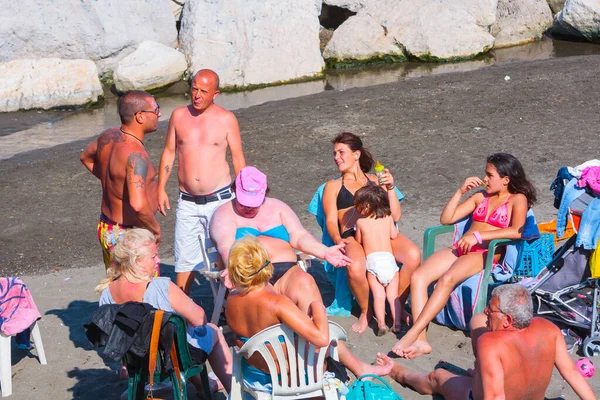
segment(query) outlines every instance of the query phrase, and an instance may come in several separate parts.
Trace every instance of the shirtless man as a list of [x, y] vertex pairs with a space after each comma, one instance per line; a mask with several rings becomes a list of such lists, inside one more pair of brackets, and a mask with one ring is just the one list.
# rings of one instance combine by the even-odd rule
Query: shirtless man
[[[307, 312], [312, 301], [322, 301], [319, 290], [313, 278], [298, 265], [295, 249], [328, 261], [335, 266], [346, 266], [352, 261], [341, 252], [345, 244], [327, 247], [314, 238], [303, 226], [293, 210], [282, 201], [266, 196], [268, 189], [266, 175], [253, 166], [247, 166], [237, 175], [234, 188], [237, 197], [232, 201], [218, 208], [213, 217], [210, 227], [211, 236], [222, 259], [227, 263], [230, 249], [234, 241], [246, 235], [256, 236], [267, 251], [274, 268], [273, 276], [270, 281], [277, 293], [287, 296], [303, 311]], [[227, 287], [232, 288], [225, 270], [223, 276]]]
[[178, 155], [178, 173], [179, 191], [174, 243], [176, 283], [188, 295], [194, 278], [193, 272], [201, 268], [204, 258], [204, 239], [208, 237], [209, 222], [215, 209], [234, 198], [230, 188], [231, 180], [230, 169], [226, 159], [227, 148], [230, 150], [234, 169], [236, 175], [245, 165], [239, 128], [236, 117], [230, 112], [215, 104], [214, 100], [219, 94], [219, 76], [211, 70], [204, 69], [197, 72], [192, 82], [191, 91], [192, 104], [174, 110], [170, 119], [165, 145], [159, 167], [158, 192], [158, 200], [160, 212], [165, 215], [170, 206], [166, 190], [166, 184], [171, 174], [175, 156]]
[[154, 214], [158, 211], [157, 194], [156, 171], [150, 160], [144, 146], [144, 135], [156, 131], [160, 114], [160, 109], [155, 99], [147, 92], [135, 90], [127, 92], [119, 99], [117, 104], [121, 122], [121, 127], [106, 130], [81, 153], [80, 158], [85, 167], [101, 181], [102, 189], [102, 200], [100, 220], [97, 231], [103, 254], [105, 269], [109, 268], [111, 260], [111, 250], [124, 230], [136, 227], [142, 227], [151, 231], [156, 237], [159, 244], [161, 231]]
[[[576, 368], [567, 350], [564, 339], [560, 331], [554, 324], [540, 317], [533, 318], [533, 307], [530, 294], [523, 286], [515, 284], [496, 287], [485, 313], [473, 317], [471, 323], [471, 335], [475, 359], [475, 365], [469, 376], [455, 375], [444, 369], [437, 369], [430, 373], [422, 373], [412, 372], [401, 366], [396, 364], [389, 375], [401, 384], [410, 386], [421, 394], [441, 394], [446, 400], [459, 399], [499, 399], [532, 400], [543, 399], [555, 365], [561, 375], [581, 399], [596, 399], [591, 387]], [[377, 355], [377, 364], [384, 365], [389, 363], [390, 358], [382, 354]]]

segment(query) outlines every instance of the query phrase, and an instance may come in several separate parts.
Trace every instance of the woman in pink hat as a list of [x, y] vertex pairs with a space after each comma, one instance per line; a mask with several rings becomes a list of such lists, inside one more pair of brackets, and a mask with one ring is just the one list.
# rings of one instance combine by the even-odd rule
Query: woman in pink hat
[[[352, 261], [342, 253], [343, 245], [327, 247], [315, 238], [305, 229], [292, 209], [281, 201], [267, 196], [268, 188], [266, 175], [253, 166], [247, 166], [240, 171], [232, 189], [236, 194], [236, 199], [218, 208], [211, 221], [210, 227], [211, 237], [222, 259], [227, 262], [230, 249], [235, 241], [247, 235], [255, 236], [266, 249], [274, 268], [273, 275], [270, 281], [277, 293], [287, 296], [302, 310], [307, 312], [312, 301], [322, 301], [319, 290], [313, 278], [298, 265], [295, 249], [325, 260], [336, 266], [346, 266]], [[230, 287], [227, 278], [226, 285]]]

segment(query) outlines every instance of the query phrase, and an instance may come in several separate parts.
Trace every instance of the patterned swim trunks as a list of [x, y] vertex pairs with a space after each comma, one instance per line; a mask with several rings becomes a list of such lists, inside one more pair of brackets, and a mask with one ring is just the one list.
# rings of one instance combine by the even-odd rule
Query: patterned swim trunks
[[105, 214], [101, 213], [99, 222], [97, 226], [97, 233], [99, 241], [101, 245], [105, 267], [106, 270], [110, 267], [112, 260], [112, 250], [116, 244], [118, 239], [128, 230], [134, 228], [134, 226], [119, 224], [109, 219]]

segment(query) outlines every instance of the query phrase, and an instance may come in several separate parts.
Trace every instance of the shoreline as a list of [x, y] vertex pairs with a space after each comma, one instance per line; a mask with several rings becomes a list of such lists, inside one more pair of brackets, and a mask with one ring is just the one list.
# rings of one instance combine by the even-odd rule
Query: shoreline
[[[393, 83], [399, 81], [448, 73], [462, 73], [484, 68], [524, 62], [588, 55], [600, 55], [600, 45], [589, 43], [568, 41], [547, 36], [540, 40], [523, 45], [494, 49], [484, 55], [466, 61], [456, 62], [431, 63], [410, 61], [399, 63], [390, 63], [338, 69], [326, 68], [323, 76], [303, 83], [290, 83], [281, 85], [268, 85], [264, 88], [233, 92], [224, 92], [216, 99], [218, 104], [229, 110], [243, 109], [273, 101], [279, 101], [331, 90], [340, 91], [353, 88]], [[49, 147], [54, 139], [64, 143], [69, 142], [71, 137], [85, 139], [93, 137], [101, 131], [119, 123], [116, 111], [116, 96], [109, 87], [103, 87], [105, 97], [101, 103], [90, 108], [58, 109], [44, 111], [38, 110], [4, 113], [0, 113], [0, 160], [10, 158], [26, 151]], [[155, 94], [166, 118], [174, 108], [188, 103], [189, 86], [187, 81], [179, 81]], [[81, 129], [71, 129], [74, 124], [80, 125]]]

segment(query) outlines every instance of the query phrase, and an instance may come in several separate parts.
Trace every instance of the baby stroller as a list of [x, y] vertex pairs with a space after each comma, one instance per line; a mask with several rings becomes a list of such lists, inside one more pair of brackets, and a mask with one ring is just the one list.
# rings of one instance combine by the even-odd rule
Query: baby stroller
[[[560, 221], [563, 212], [563, 221], [572, 225], [575, 234], [564, 243], [554, 254], [552, 260], [536, 277], [529, 288], [534, 304], [534, 313], [566, 327], [584, 341], [581, 346], [586, 357], [600, 356], [600, 333], [599, 306], [600, 276], [592, 276], [589, 262], [596, 244], [592, 247], [589, 240], [590, 222], [595, 233], [598, 228], [600, 199], [597, 193], [588, 188], [577, 189], [578, 193], [572, 193], [576, 178], [563, 180], [564, 192], [559, 198], [568, 204], [558, 203]], [[557, 226], [557, 238], [562, 235]], [[591, 237], [597, 237], [596, 233]]]

